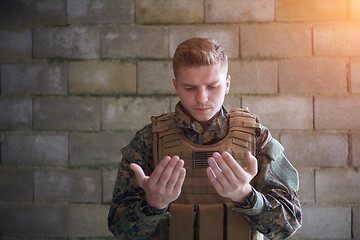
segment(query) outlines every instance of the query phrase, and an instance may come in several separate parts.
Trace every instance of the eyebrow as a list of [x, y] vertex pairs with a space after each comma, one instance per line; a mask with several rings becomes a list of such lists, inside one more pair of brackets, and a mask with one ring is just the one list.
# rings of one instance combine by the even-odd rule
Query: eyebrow
[[[198, 86], [190, 83], [181, 83], [181, 85], [186, 86], [193, 87], [195, 87]], [[208, 84], [206, 84], [207, 86], [217, 84], [221, 81], [218, 80], [214, 80], [216, 81], [211, 82]]]

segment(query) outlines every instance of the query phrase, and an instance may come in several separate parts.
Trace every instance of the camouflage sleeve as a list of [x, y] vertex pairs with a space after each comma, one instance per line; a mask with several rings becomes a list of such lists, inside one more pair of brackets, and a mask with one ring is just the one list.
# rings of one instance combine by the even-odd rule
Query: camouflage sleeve
[[270, 134], [267, 129], [263, 127], [258, 140], [258, 145], [260, 148], [256, 155], [258, 162], [258, 172], [253, 185], [253, 190], [254, 194], [249, 206], [242, 207], [238, 206], [234, 210], [243, 214], [248, 220], [253, 227], [270, 239], [284, 239], [292, 235], [301, 226], [302, 218], [302, 213], [300, 203], [297, 196], [298, 182], [298, 175], [296, 170], [286, 158], [283, 152], [283, 148]]
[[168, 218], [168, 214], [166, 210], [160, 211], [156, 211], [147, 204], [144, 197], [145, 195], [144, 191], [137, 185], [134, 173], [129, 167], [130, 163], [136, 163], [141, 166], [146, 174], [149, 175], [153, 169], [152, 156], [152, 151], [150, 142], [151, 134], [151, 127], [147, 126], [136, 134], [131, 143], [122, 150], [123, 158], [120, 164], [114, 190], [112, 201], [110, 207], [108, 218], [108, 226], [110, 231], [119, 239], [146, 239], [152, 235], [156, 229], [161, 219]]

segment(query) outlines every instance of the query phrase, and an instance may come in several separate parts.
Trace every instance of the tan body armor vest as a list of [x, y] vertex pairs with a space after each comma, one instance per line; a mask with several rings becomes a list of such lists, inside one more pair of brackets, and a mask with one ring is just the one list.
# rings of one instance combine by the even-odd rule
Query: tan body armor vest
[[191, 240], [219, 240], [224, 239], [226, 240], [241, 239], [247, 240], [251, 238], [251, 228], [247, 221], [241, 214], [231, 210], [233, 203], [229, 200], [218, 195], [207, 176], [205, 170], [208, 166], [207, 159], [216, 151], [221, 152], [226, 151], [230, 153], [242, 167], [246, 167], [245, 152], [250, 151], [255, 156], [256, 146], [255, 136], [260, 127], [257, 118], [247, 110], [239, 109], [234, 109], [230, 111], [229, 126], [229, 131], [226, 137], [217, 143], [209, 145], [201, 145], [195, 144], [186, 138], [181, 128], [177, 126], [174, 120], [175, 113], [171, 113], [152, 118], [153, 151], [154, 167], [166, 156], [172, 156], [177, 155], [184, 160], [184, 166], [186, 170], [186, 177], [183, 185], [181, 194], [177, 200], [171, 204], [170, 209], [171, 216], [169, 236], [170, 240], [178, 240], [182, 239]]

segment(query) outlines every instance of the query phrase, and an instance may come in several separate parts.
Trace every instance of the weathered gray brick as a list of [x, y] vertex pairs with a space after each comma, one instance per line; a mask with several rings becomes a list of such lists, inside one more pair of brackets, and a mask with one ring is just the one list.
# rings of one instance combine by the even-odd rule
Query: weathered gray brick
[[313, 29], [314, 47], [314, 55], [318, 56], [355, 57], [360, 55], [360, 24], [356, 23], [352, 24], [343, 23], [339, 24], [318, 24], [314, 25]]
[[352, 162], [353, 166], [360, 167], [360, 133], [358, 132], [352, 134], [352, 153]]
[[31, 57], [32, 51], [31, 47], [32, 45], [32, 34], [31, 29], [27, 28], [2, 28], [0, 31], [0, 59], [12, 60], [15, 59], [27, 59]]
[[115, 184], [115, 183], [117, 176], [117, 170], [103, 170], [103, 181], [102, 179], [103, 187], [103, 202], [108, 203], [111, 201]]
[[156, 0], [149, 0], [147, 1], [137, 1], [136, 8], [136, 22], [141, 23], [179, 23], [183, 24], [190, 23], [199, 23], [203, 22], [204, 14], [203, 0], [170, 0], [166, 1]]
[[69, 93], [109, 94], [117, 94], [121, 93], [128, 94], [136, 94], [136, 65], [133, 63], [89, 61], [91, 62], [73, 62], [69, 63]]
[[[283, 132], [280, 130], [271, 130], [271, 136], [280, 142], [280, 134]], [[291, 162], [291, 159], [290, 160]]]
[[2, 149], [5, 133], [6, 132], [0, 132], [0, 165], [2, 162]]
[[7, 25], [66, 25], [66, 0], [34, 0], [30, 1], [24, 0], [2, 0], [2, 9], [0, 17], [0, 22]]
[[226, 96], [224, 102], [224, 104], [223, 104], [225, 108], [229, 110], [234, 108], [238, 108], [241, 107], [241, 101], [240, 97], [236, 95], [229, 94], [227, 95]]
[[35, 129], [44, 130], [100, 130], [100, 100], [95, 98], [70, 97], [66, 98], [54, 97], [44, 97], [35, 99], [34, 108], [34, 125]]
[[301, 228], [296, 232], [292, 238], [295, 239], [351, 239], [351, 208], [346, 206], [329, 206], [307, 205], [302, 206], [303, 212], [303, 224]]
[[[315, 183], [314, 170], [310, 168], [299, 168], [301, 169], [297, 169], [299, 174], [299, 189], [298, 193], [299, 199], [301, 203], [315, 202]], [[290, 161], [293, 159], [289, 159]]]
[[290, 59], [279, 61], [279, 87], [280, 93], [343, 93], [347, 92], [347, 61], [340, 59], [310, 58]]
[[190, 25], [188, 26], [172, 26], [170, 29], [170, 57], [174, 57], [173, 56], [178, 45], [182, 42], [190, 38], [197, 37], [213, 38], [214, 39], [221, 43], [225, 50], [225, 51], [229, 58], [239, 58], [239, 28], [236, 26], [219, 25], [215, 26], [211, 25], [196, 25], [194, 26]]
[[130, 25], [120, 25], [118, 26], [103, 26], [101, 33], [101, 57], [106, 58], [166, 58], [168, 55], [168, 32], [167, 27], [159, 26]]
[[67, 135], [63, 134], [30, 134], [7, 134], [4, 141], [3, 146], [3, 157], [2, 164], [8, 165], [41, 166], [66, 166], [68, 163], [68, 139]]
[[33, 201], [33, 192], [34, 188], [33, 186], [34, 178], [34, 174], [32, 170], [12, 169], [2, 168], [4, 169], [0, 169], [0, 201]]
[[311, 25], [305, 24], [298, 24], [271, 23], [267, 24], [245, 24], [240, 27], [241, 44], [240, 48], [242, 57], [297, 57], [312, 56], [312, 52]]
[[175, 109], [176, 105], [180, 100], [178, 96], [174, 96], [170, 97], [170, 110], [172, 113]]
[[360, 239], [360, 227], [359, 229], [360, 223], [360, 207], [354, 207], [353, 210], [353, 225], [352, 223], [353, 229], [353, 239]]
[[31, 63], [16, 63], [12, 64], [1, 64], [1, 85], [2, 93], [9, 94], [66, 94], [67, 90], [67, 68], [65, 64]]
[[173, 85], [172, 79], [174, 78], [172, 67], [172, 61], [139, 61], [138, 64], [138, 94], [174, 94], [175, 92]]
[[99, 57], [99, 31], [98, 27], [92, 26], [82, 27], [79, 26], [75, 27], [56, 27], [38, 28], [34, 30], [33, 43], [34, 58], [63, 58], [86, 59], [93, 59]]
[[134, 0], [104, 0], [100, 1], [92, 0], [68, 0], [68, 19], [69, 23], [76, 24], [107, 23], [134, 23]]
[[108, 205], [83, 204], [82, 204], [71, 204], [69, 207], [69, 237], [108, 237], [113, 236], [108, 229], [106, 220], [107, 218], [109, 207]]
[[229, 73], [231, 76], [231, 85], [230, 92], [236, 94], [240, 93], [244, 94], [245, 93], [260, 94], [269, 93], [267, 94], [277, 93], [278, 89], [278, 65], [276, 61], [250, 61], [246, 60], [242, 61], [239, 60], [229, 61]]
[[102, 105], [102, 128], [105, 130], [138, 130], [150, 122], [151, 116], [159, 115], [169, 111], [170, 102], [168, 98], [142, 97], [122, 97], [120, 98], [103, 98]]
[[242, 97], [242, 107], [244, 108], [249, 107], [250, 111], [251, 111], [259, 117], [261, 123], [271, 129], [313, 129], [313, 105], [311, 97], [282, 96], [271, 97], [253, 96], [249, 96], [247, 97]]
[[279, 21], [347, 21], [347, 14], [348, 10], [347, 1], [337, 0], [327, 1], [326, 4], [320, 4], [323, 2], [316, 0], [305, 0], [301, 1], [293, 0], [277, 0], [276, 9], [276, 20]]
[[101, 202], [101, 172], [93, 170], [35, 170], [34, 185], [35, 190], [34, 195], [36, 201], [55, 201], [60, 202], [64, 201], [75, 202]]
[[351, 62], [350, 76], [350, 80], [351, 92], [354, 93], [360, 93], [360, 61], [355, 61]]
[[21, 130], [30, 129], [32, 126], [32, 99], [27, 97], [21, 98], [16, 97], [12, 98], [0, 98], [0, 130]]
[[0, 230], [2, 237], [6, 238], [17, 237], [37, 238], [44, 237], [54, 237], [65, 238], [68, 236], [67, 231], [67, 205], [61, 205], [29, 204], [21, 204], [18, 203], [14, 204], [0, 204]]
[[270, 21], [274, 20], [275, 16], [275, 0], [266, 0], [254, 1], [250, 0], [240, 1], [232, 0], [225, 3], [222, 1], [212, 0], [208, 0], [210, 1], [205, 1], [206, 17], [205, 21], [210, 23], [243, 22], [259, 22]]
[[347, 166], [348, 150], [349, 146], [348, 145], [349, 140], [347, 134], [337, 133], [329, 133], [313, 132], [309, 133], [305, 132], [299, 132], [295, 133], [281, 133], [281, 144], [285, 147], [287, 155], [292, 162], [297, 167], [334, 167]]
[[356, 203], [360, 202], [360, 172], [352, 169], [338, 168], [340, 169], [326, 169], [316, 170], [315, 178], [316, 190], [316, 199], [318, 202], [335, 203]]
[[315, 124], [315, 129], [360, 129], [360, 121], [356, 121], [360, 116], [360, 98], [355, 96], [353, 97], [316, 97], [314, 106]]
[[[236, 95], [235, 95], [230, 94], [226, 95], [223, 106], [228, 110], [235, 108], [240, 108], [241, 106], [241, 101], [240, 97]], [[173, 110], [175, 109], [174, 107]]]
[[124, 146], [128, 144], [135, 133], [127, 131], [128, 132], [114, 133], [107, 133], [103, 132], [99, 133], [76, 133], [70, 134], [69, 145], [70, 165], [74, 166], [83, 165], [93, 165], [97, 166], [116, 165], [121, 161], [122, 155], [120, 151]]

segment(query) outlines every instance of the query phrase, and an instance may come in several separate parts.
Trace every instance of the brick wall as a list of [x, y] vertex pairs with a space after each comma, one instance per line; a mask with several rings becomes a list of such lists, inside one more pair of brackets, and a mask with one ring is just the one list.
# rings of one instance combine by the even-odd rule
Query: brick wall
[[178, 43], [193, 36], [212, 37], [219, 40], [225, 47], [230, 58], [230, 73], [232, 77], [232, 88], [226, 102], [227, 107], [249, 107], [285, 146], [287, 155], [300, 172], [300, 196], [304, 212], [304, 225], [291, 239], [360, 239], [360, 164], [360, 0], [165, 0], [1, 0], [0, 5], [0, 76], [1, 86], [0, 109], [0, 238], [7, 239], [78, 239], [112, 239], [105, 224], [118, 164], [121, 159], [120, 149], [127, 144], [137, 129], [149, 122], [149, 116], [172, 110], [177, 101], [172, 88], [171, 58]]

